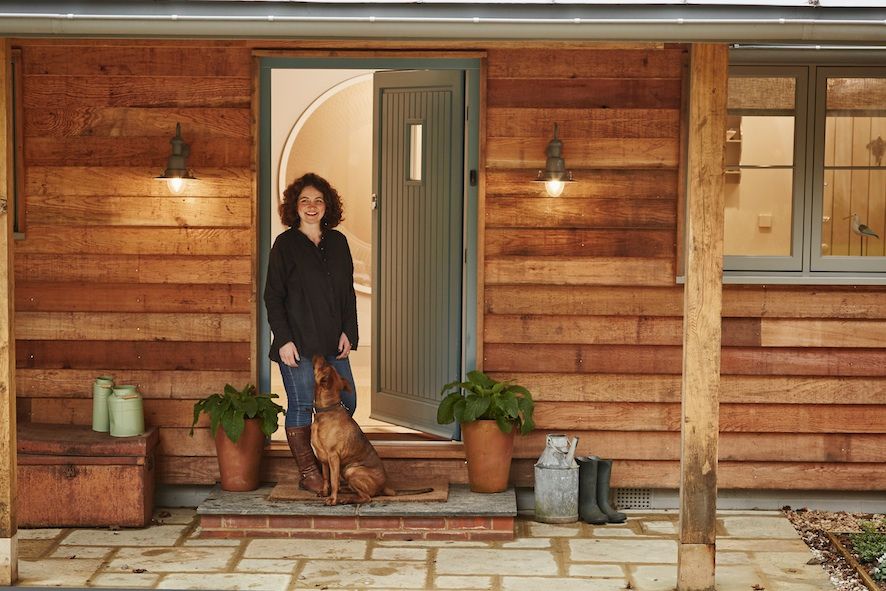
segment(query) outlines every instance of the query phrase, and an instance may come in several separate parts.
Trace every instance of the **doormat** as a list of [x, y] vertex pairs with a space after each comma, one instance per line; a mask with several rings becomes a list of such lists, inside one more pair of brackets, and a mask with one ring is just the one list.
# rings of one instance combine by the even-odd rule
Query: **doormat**
[[[406, 483], [392, 482], [392, 488], [399, 491], [414, 490], [432, 488], [430, 492], [415, 494], [402, 494], [395, 496], [377, 496], [372, 498], [372, 502], [446, 502], [448, 498], [449, 483], [447, 479], [438, 479], [416, 480]], [[272, 490], [268, 497], [269, 501], [290, 501], [323, 503], [324, 499], [311, 492], [299, 488], [298, 482], [279, 482]], [[340, 497], [352, 493], [340, 492]]]

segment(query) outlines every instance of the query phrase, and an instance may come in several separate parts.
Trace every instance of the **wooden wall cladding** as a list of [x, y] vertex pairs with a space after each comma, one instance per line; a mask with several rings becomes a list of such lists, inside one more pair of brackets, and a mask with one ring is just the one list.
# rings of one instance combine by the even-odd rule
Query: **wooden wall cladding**
[[[251, 62], [249, 42], [59, 41], [23, 40], [27, 234], [15, 256], [18, 407], [24, 419], [87, 424], [91, 419], [90, 383], [97, 374], [114, 373], [119, 381], [141, 385], [148, 422], [161, 426], [160, 483], [205, 484], [218, 478], [212, 442], [204, 426], [188, 437], [192, 401], [229, 383], [244, 384], [251, 379], [255, 252]], [[546, 431], [564, 431], [581, 437], [579, 452], [615, 458], [614, 485], [622, 487], [676, 487], [679, 479], [679, 443], [682, 289], [675, 283], [682, 91], [686, 52], [683, 47], [584, 48], [573, 42], [560, 48], [495, 45], [488, 48], [485, 162], [483, 367], [498, 378], [513, 378], [529, 387], [538, 400], [539, 431], [517, 441], [514, 477], [521, 484], [531, 483], [531, 460], [540, 454]], [[876, 287], [728, 286], [723, 293], [720, 483], [724, 488], [879, 489], [885, 488], [886, 411], [886, 296]], [[534, 179], [555, 123], [559, 123], [566, 161], [577, 179], [559, 199], [548, 199]], [[199, 181], [174, 196], [155, 178], [163, 168], [175, 122], [181, 122]], [[459, 458], [389, 459], [463, 479]], [[292, 473], [289, 455], [275, 449], [265, 472], [270, 476]]]
[[[536, 394], [538, 432], [517, 441], [516, 457], [530, 459], [541, 454], [545, 432], [564, 431], [580, 437], [579, 453], [615, 458], [618, 486], [675, 487], [679, 479], [679, 445], [683, 292], [675, 280], [681, 93], [685, 52], [680, 48], [535, 51], [489, 49], [485, 221], [484, 368], [497, 378], [513, 378]], [[882, 487], [886, 444], [886, 373], [882, 362], [886, 347], [886, 299], [881, 288], [726, 286], [723, 296], [723, 337], [720, 424], [721, 487], [824, 488], [855, 490]], [[559, 198], [549, 198], [531, 178], [544, 164], [544, 148], [558, 122], [564, 157], [577, 178]]]
[[[255, 253], [252, 105], [252, 61], [250, 48], [209, 42], [205, 45], [114, 41], [72, 42], [29, 40], [22, 43], [24, 75], [25, 194], [28, 226], [25, 239], [16, 243], [17, 391], [26, 418], [40, 422], [87, 424], [91, 423], [91, 383], [96, 375], [113, 374], [119, 383], [137, 383], [145, 398], [146, 423], [159, 426], [164, 439], [188, 433], [194, 400], [220, 389], [228, 382], [241, 386], [251, 381], [255, 292], [253, 258]], [[190, 164], [197, 176], [179, 196], [169, 193], [164, 182], [155, 180], [165, 166], [176, 121], [191, 149]], [[193, 444], [161, 447], [161, 466], [174, 457], [185, 464], [205, 461], [194, 457]]]

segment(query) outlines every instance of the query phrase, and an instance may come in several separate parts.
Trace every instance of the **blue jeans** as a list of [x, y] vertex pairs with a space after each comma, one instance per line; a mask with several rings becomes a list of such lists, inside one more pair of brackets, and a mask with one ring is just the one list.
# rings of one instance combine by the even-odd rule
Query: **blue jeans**
[[[288, 400], [288, 409], [285, 416], [285, 427], [303, 427], [311, 424], [314, 404], [314, 389], [315, 381], [312, 361], [310, 356], [303, 356], [298, 363], [298, 367], [291, 367], [283, 363], [278, 363]], [[341, 401], [352, 417], [357, 406], [356, 390], [350, 364], [348, 358], [338, 360], [333, 355], [325, 358], [350, 385], [351, 392], [341, 391]]]

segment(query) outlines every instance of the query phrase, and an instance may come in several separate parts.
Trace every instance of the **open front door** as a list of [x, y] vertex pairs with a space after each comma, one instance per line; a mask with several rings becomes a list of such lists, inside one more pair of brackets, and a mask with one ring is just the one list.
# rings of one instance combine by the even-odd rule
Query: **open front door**
[[436, 410], [441, 386], [461, 376], [464, 165], [464, 75], [462, 71], [436, 70], [375, 73], [373, 188], [375, 196], [373, 234], [375, 258], [373, 289], [373, 358], [372, 418], [448, 437], [452, 434], [452, 426], [436, 424]]

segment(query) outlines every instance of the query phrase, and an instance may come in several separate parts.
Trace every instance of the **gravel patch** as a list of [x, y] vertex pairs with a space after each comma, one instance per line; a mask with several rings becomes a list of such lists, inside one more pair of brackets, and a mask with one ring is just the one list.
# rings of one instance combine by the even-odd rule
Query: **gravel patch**
[[868, 591], [854, 569], [837, 551], [826, 536], [826, 532], [861, 532], [860, 522], [884, 520], [884, 514], [875, 514], [817, 511], [802, 509], [792, 510], [785, 506], [784, 513], [810, 549], [814, 557], [812, 560], [820, 564], [828, 573], [835, 588], [841, 591]]

